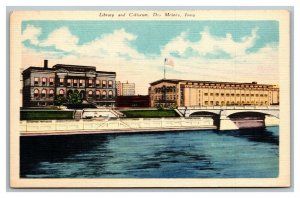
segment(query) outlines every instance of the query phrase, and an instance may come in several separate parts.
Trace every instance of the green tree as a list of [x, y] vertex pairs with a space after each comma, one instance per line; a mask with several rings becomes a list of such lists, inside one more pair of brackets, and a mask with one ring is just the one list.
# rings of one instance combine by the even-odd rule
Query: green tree
[[56, 95], [54, 98], [54, 105], [59, 106], [65, 103], [66, 102], [66, 98], [65, 97], [60, 95]]
[[70, 95], [69, 93], [68, 100], [68, 104], [74, 105], [78, 105], [82, 104], [82, 99], [79, 93], [71, 93]]

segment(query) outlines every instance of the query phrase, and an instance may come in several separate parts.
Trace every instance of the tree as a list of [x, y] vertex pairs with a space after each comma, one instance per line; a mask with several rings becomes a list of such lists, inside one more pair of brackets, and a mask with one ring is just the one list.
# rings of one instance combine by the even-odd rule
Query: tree
[[64, 96], [60, 95], [56, 95], [54, 98], [54, 105], [59, 106], [65, 103], [66, 102], [66, 98]]
[[68, 97], [68, 104], [75, 105], [75, 106], [78, 105], [82, 104], [82, 99], [79, 93], [75, 92], [76, 93], [70, 93]]

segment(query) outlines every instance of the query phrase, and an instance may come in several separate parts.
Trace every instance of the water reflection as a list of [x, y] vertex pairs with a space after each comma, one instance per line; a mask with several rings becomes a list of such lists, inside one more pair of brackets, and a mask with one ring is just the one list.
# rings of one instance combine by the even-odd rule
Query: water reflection
[[[232, 136], [240, 138], [245, 138], [250, 141], [258, 142], [267, 143], [278, 145], [279, 145], [279, 141], [278, 130], [275, 129], [278, 127], [270, 127], [268, 128], [247, 129], [243, 129], [226, 131], [216, 131], [214, 132], [220, 135], [225, 135]], [[270, 128], [274, 128], [275, 130], [271, 131]]]

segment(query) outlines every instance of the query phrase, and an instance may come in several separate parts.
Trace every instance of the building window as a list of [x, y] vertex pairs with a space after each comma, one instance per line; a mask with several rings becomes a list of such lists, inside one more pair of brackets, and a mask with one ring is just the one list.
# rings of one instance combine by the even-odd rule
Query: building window
[[234, 94], [231, 94], [231, 96], [234, 96]]
[[96, 98], [100, 99], [100, 91], [98, 89], [96, 92]]
[[62, 89], [59, 90], [59, 95], [62, 96], [64, 96], [64, 90]]
[[96, 86], [99, 87], [100, 85], [100, 80], [96, 80]]
[[92, 97], [93, 96], [93, 92], [94, 91], [90, 90], [88, 92], [88, 97]]
[[78, 85], [78, 81], [79, 80], [75, 79], [73, 81], [73, 87], [77, 87]]
[[208, 93], [204, 93], [205, 96], [208, 96]]
[[42, 85], [45, 86], [46, 86], [47, 80], [46, 76], [45, 78], [44, 76], [42, 79]]
[[93, 83], [93, 81], [94, 80], [90, 79], [88, 81], [88, 86], [91, 87], [92, 87]]
[[224, 93], [221, 93], [221, 96], [224, 96]]
[[213, 93], [210, 93], [210, 96], [213, 96]]
[[82, 87], [83, 85], [83, 80], [79, 80], [79, 86]]
[[235, 95], [238, 97], [241, 95], [239, 94]]
[[246, 94], [246, 97], [249, 97], [249, 94]]
[[255, 94], [251, 94], [251, 97], [255, 96], [253, 95]]
[[39, 95], [39, 91], [40, 90], [36, 89], [34, 91], [34, 96], [36, 99]]
[[113, 95], [113, 92], [110, 90], [108, 93], [108, 98], [111, 99], [112, 99]]
[[40, 78], [36, 77], [34, 79], [34, 85], [38, 85], [39, 83], [39, 79]]
[[49, 85], [52, 86], [54, 85], [54, 78], [50, 77], [52, 78], [49, 78]]
[[213, 105], [213, 101], [210, 101], [210, 105]]
[[108, 81], [108, 88], [113, 88], [113, 81], [109, 80], [111, 81]]
[[46, 89], [43, 89], [41, 93], [41, 97], [44, 98], [46, 97], [46, 93], [47, 93]]
[[106, 99], [107, 95], [107, 93], [108, 92], [104, 91], [102, 93], [102, 98], [105, 99]]
[[54, 95], [54, 90], [52, 88], [49, 92], [49, 96], [51, 99]]
[[216, 96], [219, 96], [219, 93], [216, 93]]
[[205, 105], [208, 105], [208, 101], [205, 101]]
[[103, 80], [102, 83], [102, 88], [106, 88], [107, 81], [105, 80]]
[[60, 81], [60, 86], [63, 86], [64, 84], [64, 79], [62, 78], [60, 78], [59, 83]]
[[70, 87], [72, 82], [71, 78], [70, 80], [69, 78], [67, 81], [67, 86]]
[[219, 101], [216, 101], [216, 105], [219, 106]]

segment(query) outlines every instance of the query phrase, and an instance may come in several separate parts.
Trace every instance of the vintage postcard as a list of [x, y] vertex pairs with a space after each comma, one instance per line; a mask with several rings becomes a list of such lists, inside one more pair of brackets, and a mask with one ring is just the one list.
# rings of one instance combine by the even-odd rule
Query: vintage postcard
[[11, 188], [44, 188], [147, 187], [290, 187], [290, 13], [285, 10], [149, 10], [103, 11], [12, 11], [10, 18], [10, 167]]

